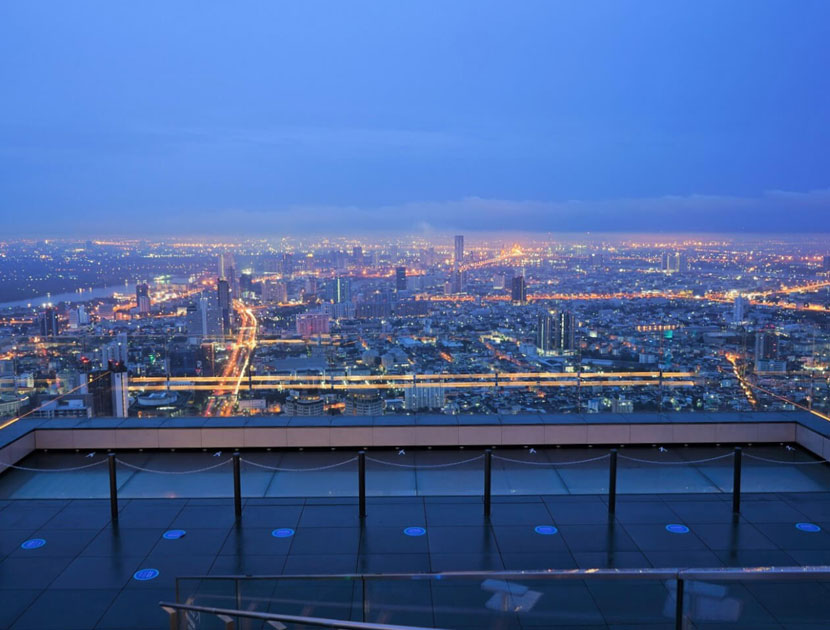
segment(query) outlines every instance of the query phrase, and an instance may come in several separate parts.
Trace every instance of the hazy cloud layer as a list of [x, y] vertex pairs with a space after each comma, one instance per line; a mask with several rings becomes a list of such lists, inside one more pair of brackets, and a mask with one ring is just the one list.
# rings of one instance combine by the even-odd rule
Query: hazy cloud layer
[[[146, 235], [183, 234], [206, 235], [269, 236], [314, 234], [419, 233], [454, 231], [591, 232], [767, 232], [830, 232], [830, 189], [807, 192], [771, 191], [757, 197], [738, 197], [695, 195], [589, 201], [575, 200], [556, 202], [489, 199], [473, 197], [452, 201], [415, 202], [370, 208], [355, 206], [294, 206], [282, 208], [251, 210], [229, 208], [212, 210], [193, 222], [191, 211], [158, 213], [150, 210], [142, 214], [141, 227], [134, 233]], [[116, 214], [104, 214], [93, 228], [102, 233], [123, 234], [123, 224]], [[70, 216], [54, 225], [59, 232], [72, 233], [79, 227]]]

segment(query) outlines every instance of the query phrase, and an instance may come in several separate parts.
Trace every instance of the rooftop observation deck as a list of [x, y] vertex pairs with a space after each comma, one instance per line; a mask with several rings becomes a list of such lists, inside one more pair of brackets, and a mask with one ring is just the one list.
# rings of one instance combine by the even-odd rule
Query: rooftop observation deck
[[[674, 629], [672, 586], [662, 579], [631, 581], [575, 580], [544, 585], [531, 577], [513, 580], [539, 594], [531, 615], [493, 608], [485, 576], [407, 581], [372, 578], [370, 590], [358, 593], [355, 580], [183, 579], [187, 576], [431, 573], [454, 571], [524, 571], [558, 569], [811, 566], [830, 564], [830, 470], [823, 455], [828, 434], [821, 419], [806, 413], [548, 416], [437, 416], [358, 418], [182, 418], [166, 420], [22, 420], [2, 430], [4, 465], [18, 467], [0, 474], [0, 627], [19, 630], [108, 628], [126, 630], [170, 627], [158, 601], [192, 600], [195, 604], [315, 616], [462, 629], [497, 628]], [[690, 589], [687, 628], [824, 628], [830, 623], [828, 583], [822, 580], [718, 582], [714, 577]], [[486, 516], [482, 499], [484, 448], [492, 448], [492, 507]], [[742, 500], [737, 515], [732, 502], [734, 447], [742, 445]], [[366, 447], [366, 516], [360, 517], [357, 450]], [[231, 453], [241, 449], [240, 515], [235, 514]], [[611, 446], [618, 450], [618, 491], [610, 511], [609, 470]], [[114, 520], [109, 499], [108, 464], [113, 449], [118, 499]], [[212, 628], [205, 614], [194, 628]]]

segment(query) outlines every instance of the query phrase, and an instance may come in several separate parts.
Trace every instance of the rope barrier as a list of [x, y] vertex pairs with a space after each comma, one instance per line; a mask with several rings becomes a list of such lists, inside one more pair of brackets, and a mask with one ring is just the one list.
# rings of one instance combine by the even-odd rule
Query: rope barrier
[[830, 463], [830, 460], [799, 461], [785, 461], [766, 458], [748, 453], [744, 452], [744, 457], [764, 462], [782, 465], [810, 465]]
[[391, 466], [400, 468], [415, 469], [433, 469], [453, 467], [473, 462], [484, 458], [484, 454], [465, 460], [443, 464], [429, 465], [403, 464], [381, 460], [375, 458], [367, 457], [366, 460], [383, 465]]
[[561, 462], [534, 462], [504, 457], [496, 455], [493, 455], [493, 459], [514, 463], [538, 466], [554, 466], [554, 467], [589, 463], [606, 459], [610, 457], [610, 454], [606, 453], [606, 454], [592, 458], [581, 460]]
[[270, 466], [245, 459], [239, 460], [244, 463], [255, 467], [278, 472], [307, 472], [327, 470], [345, 465], [357, 461], [358, 457], [354, 457], [334, 464], [319, 467], [305, 468], [294, 468], [276, 467]]
[[639, 463], [659, 465], [691, 465], [705, 463], [722, 459], [733, 456], [732, 452], [709, 458], [697, 460], [679, 461], [660, 461], [641, 459], [620, 454], [618, 458]]
[[120, 459], [115, 459], [118, 463], [126, 467], [143, 472], [159, 474], [173, 474], [177, 475], [188, 474], [192, 474], [209, 471], [225, 465], [233, 461], [229, 458], [221, 462], [204, 468], [185, 471], [169, 471], [150, 469], [137, 466], [124, 461]]
[[31, 472], [71, 472], [91, 468], [107, 462], [106, 458], [98, 461], [81, 466], [64, 468], [59, 468], [43, 469], [20, 466], [8, 463], [0, 463], [0, 467], [4, 466], [13, 469]]

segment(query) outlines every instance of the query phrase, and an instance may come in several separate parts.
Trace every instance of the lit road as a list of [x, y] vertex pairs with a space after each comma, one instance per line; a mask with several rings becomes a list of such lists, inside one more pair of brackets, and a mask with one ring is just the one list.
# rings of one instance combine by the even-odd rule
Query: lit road
[[[214, 390], [214, 395], [209, 399], [204, 416], [211, 416], [216, 415], [229, 416], [233, 412], [237, 402], [240, 387], [248, 368], [252, 352], [257, 342], [257, 320], [252, 310], [244, 305], [240, 300], [234, 300], [233, 306], [239, 317], [241, 323], [231, 353], [226, 362], [220, 377], [204, 377], [212, 380], [213, 384], [209, 387], [188, 389], [209, 389]], [[170, 389], [178, 389], [174, 386], [176, 379], [170, 379], [171, 385]], [[194, 380], [190, 378], [184, 380]]]
[[[251, 378], [251, 389], [320, 389], [343, 390], [378, 389], [400, 389], [414, 385], [418, 387], [455, 389], [493, 387], [637, 387], [662, 385], [668, 387], [687, 387], [699, 384], [692, 372], [670, 372], [644, 371], [638, 372], [576, 373], [572, 372], [525, 372], [503, 373], [448, 374], [380, 375], [297, 376], [279, 375], [256, 375]], [[130, 380], [130, 389], [144, 391], [179, 390], [214, 391], [215, 396], [223, 396], [232, 391], [234, 396], [238, 393], [245, 371], [243, 366], [241, 373], [224, 375], [217, 377], [183, 377], [167, 379], [163, 377], [140, 377]], [[246, 360], [236, 365], [248, 365]]]

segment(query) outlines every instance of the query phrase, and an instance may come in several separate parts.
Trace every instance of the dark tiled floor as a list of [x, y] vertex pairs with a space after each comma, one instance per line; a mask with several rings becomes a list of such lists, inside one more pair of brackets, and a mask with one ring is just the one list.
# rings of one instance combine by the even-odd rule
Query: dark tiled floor
[[[361, 526], [355, 501], [348, 499], [247, 499], [241, 523], [236, 524], [230, 500], [134, 500], [121, 502], [118, 526], [110, 525], [108, 503], [94, 500], [17, 500], [0, 503], [0, 628], [18, 630], [99, 628], [129, 630], [167, 627], [158, 600], [174, 598], [177, 575], [249, 575], [373, 573], [598, 568], [830, 565], [830, 493], [745, 495], [741, 517], [733, 521], [729, 495], [643, 495], [619, 497], [616, 516], [611, 519], [603, 496], [536, 496], [495, 498], [489, 522], [476, 497], [418, 497], [369, 500], [367, 521]], [[372, 620], [463, 628], [661, 628], [671, 626], [671, 590], [660, 581], [629, 583], [598, 581], [550, 583], [528, 578], [523, 584], [544, 594], [529, 613], [497, 612], [485, 605], [492, 595], [478, 580], [449, 580], [372, 583], [368, 591], [372, 599], [367, 609]], [[714, 590], [719, 603], [706, 606], [711, 624], [700, 619], [694, 628], [830, 628], [830, 587], [820, 582], [703, 585], [696, 606]], [[264, 598], [274, 611], [350, 615], [361, 608], [357, 583], [328, 583], [249, 581], [244, 586], [245, 596]], [[231, 605], [227, 582], [211, 581], [199, 585], [203, 603]], [[133, 574], [144, 567], [158, 569], [159, 577], [146, 583], [135, 580]], [[817, 523], [823, 531], [809, 534], [794, 527], [799, 522]], [[45, 547], [23, 550], [20, 543], [33, 538], [46, 539]], [[172, 528], [187, 530], [183, 539], [165, 540], [161, 534]], [[740, 624], [721, 623], [719, 616], [737, 610]], [[679, 535], [666, 530], [667, 524], [685, 524], [691, 531]], [[556, 534], [542, 536], [533, 529], [538, 525], [555, 526]], [[425, 527], [423, 536], [404, 536], [404, 527]], [[273, 537], [275, 528], [292, 528], [294, 536]]]

